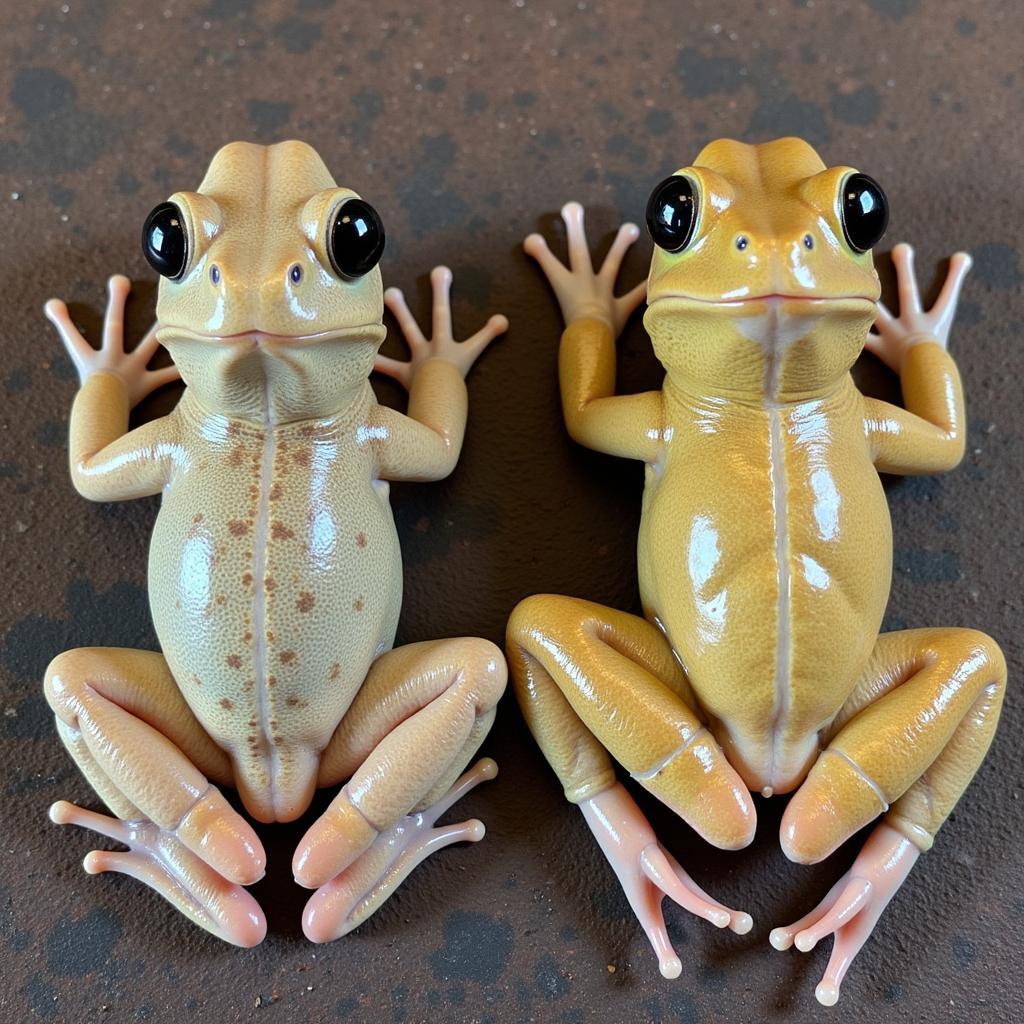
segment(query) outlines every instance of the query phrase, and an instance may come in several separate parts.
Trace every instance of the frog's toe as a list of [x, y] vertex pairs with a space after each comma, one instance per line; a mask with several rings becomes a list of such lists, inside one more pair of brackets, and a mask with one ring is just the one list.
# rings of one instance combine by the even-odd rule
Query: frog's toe
[[65, 801], [59, 801], [50, 808], [50, 819], [59, 824], [72, 824], [88, 828], [127, 846], [127, 851], [92, 850], [84, 859], [83, 866], [88, 874], [115, 872], [133, 877], [156, 891], [193, 922], [226, 942], [245, 947], [257, 946], [266, 935], [266, 919], [256, 900], [241, 886], [225, 877], [194, 853], [173, 833], [147, 821], [124, 821], [83, 809]]
[[[381, 832], [337, 874], [319, 887], [307, 903], [303, 916], [303, 931], [312, 942], [322, 943], [331, 941], [355, 929], [381, 906], [419, 863], [438, 850], [457, 842], [476, 842], [484, 837], [485, 827], [478, 819], [470, 819], [461, 823], [434, 827], [436, 820], [470, 789], [496, 775], [497, 767], [493, 760], [484, 757], [461, 777], [443, 798], [430, 807], [403, 817], [392, 827]], [[331, 855], [324, 853], [324, 863]]]
[[851, 868], [833, 887], [817, 907], [804, 917], [790, 925], [774, 929], [769, 936], [770, 945], [779, 950], [786, 950], [794, 946], [801, 952], [809, 952], [824, 938], [834, 935], [833, 949], [824, 975], [816, 990], [816, 999], [825, 1006], [835, 1005], [839, 997], [841, 984], [851, 964], [871, 934], [882, 913], [906, 877], [918, 856], [917, 848], [893, 828], [884, 824], [876, 828]]
[[419, 863], [432, 853], [456, 842], [476, 842], [483, 838], [485, 831], [483, 823], [476, 819], [437, 828], [425, 827], [422, 814], [412, 815], [380, 836], [352, 865], [314, 893], [308, 902], [303, 915], [303, 932], [312, 942], [322, 943], [332, 941], [355, 929], [378, 909]]

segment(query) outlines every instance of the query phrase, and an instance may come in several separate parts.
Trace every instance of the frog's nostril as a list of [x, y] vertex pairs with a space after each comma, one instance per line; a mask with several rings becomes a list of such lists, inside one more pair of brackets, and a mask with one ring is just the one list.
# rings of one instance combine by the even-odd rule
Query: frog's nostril
[[736, 238], [735, 245], [738, 251], [743, 251], [749, 246], [749, 239], [744, 235], [740, 235]]
[[806, 249], [811, 250], [814, 248], [814, 240], [811, 234], [808, 233], [803, 236], [803, 243]]
[[298, 263], [291, 266], [289, 273], [289, 279], [293, 284], [298, 285], [302, 279], [302, 268]]
[[210, 269], [210, 279], [213, 285], [219, 285], [221, 278], [221, 273], [217, 264], [213, 264]]

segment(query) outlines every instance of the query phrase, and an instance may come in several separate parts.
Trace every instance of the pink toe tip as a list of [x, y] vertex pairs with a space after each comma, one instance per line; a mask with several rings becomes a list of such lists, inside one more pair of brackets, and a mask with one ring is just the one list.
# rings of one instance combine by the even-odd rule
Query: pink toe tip
[[816, 944], [816, 940], [811, 936], [802, 932], [796, 936], [795, 942], [796, 948], [802, 952], [808, 952], [812, 950]]
[[57, 824], [66, 824], [68, 820], [68, 812], [71, 806], [67, 801], [59, 800], [52, 804], [48, 810], [48, 815], [51, 821]]
[[731, 927], [735, 934], [740, 935], [744, 935], [750, 932], [753, 927], [753, 920], [750, 914], [743, 912], [736, 912], [731, 915]]
[[673, 956], [662, 960], [659, 964], [660, 972], [665, 979], [672, 980], [676, 979], [681, 975], [682, 969], [681, 962], [678, 957]]
[[787, 950], [791, 947], [792, 942], [786, 929], [780, 927], [772, 930], [769, 936], [769, 942], [776, 950], [783, 951]]
[[838, 1001], [839, 993], [838, 989], [833, 983], [824, 981], [816, 987], [815, 995], [818, 1002], [822, 1005], [828, 1007], [835, 1006]]

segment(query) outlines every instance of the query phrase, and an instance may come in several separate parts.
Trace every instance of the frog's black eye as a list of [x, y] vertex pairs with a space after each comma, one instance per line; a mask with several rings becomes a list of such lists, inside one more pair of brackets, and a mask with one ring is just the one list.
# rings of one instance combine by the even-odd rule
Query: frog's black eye
[[380, 259], [385, 245], [385, 234], [382, 221], [372, 206], [360, 199], [353, 198], [343, 203], [338, 209], [328, 229], [327, 240], [327, 249], [333, 268], [339, 276], [349, 279], [362, 277], [376, 266]]
[[171, 280], [179, 280], [184, 274], [188, 264], [189, 246], [185, 220], [178, 206], [170, 202], [165, 202], [154, 208], [146, 218], [142, 233], [142, 244], [145, 257], [151, 266], [161, 275]]
[[655, 244], [664, 250], [674, 253], [680, 252], [688, 246], [693, 236], [698, 214], [698, 195], [696, 185], [689, 177], [674, 175], [661, 182], [652, 192], [646, 208], [646, 221], [649, 232]]
[[853, 173], [844, 179], [840, 192], [840, 202], [843, 230], [847, 243], [856, 253], [863, 253], [874, 247], [884, 235], [888, 221], [888, 204], [885, 194], [877, 182], [867, 175], [860, 173]]

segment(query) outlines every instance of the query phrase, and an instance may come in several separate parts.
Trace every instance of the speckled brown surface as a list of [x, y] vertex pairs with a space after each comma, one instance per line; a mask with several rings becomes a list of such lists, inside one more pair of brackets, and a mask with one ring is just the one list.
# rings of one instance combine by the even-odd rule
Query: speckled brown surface
[[[3, 781], [0, 1020], [6, 1021], [603, 1021], [991, 1021], [1020, 1019], [1021, 815], [1021, 378], [1021, 18], [1015, 4], [881, 0], [839, 6], [817, 2], [581, 3], [345, 4], [324, 0], [52, 3], [4, 3], [0, 57], [0, 322], [2, 561], [0, 672]], [[766, 945], [769, 928], [810, 907], [853, 858], [853, 844], [815, 869], [789, 865], [775, 842], [782, 803], [759, 803], [760, 831], [752, 849], [722, 856], [645, 800], [664, 839], [709, 890], [754, 912], [756, 929], [742, 939], [668, 912], [685, 964], [679, 981], [664, 982], [612, 876], [507, 699], [485, 748], [503, 767], [499, 780], [472, 793], [460, 809], [488, 823], [485, 843], [446, 851], [418, 870], [393, 901], [357, 933], [326, 948], [308, 945], [298, 927], [305, 894], [290, 882], [290, 851], [310, 820], [264, 829], [271, 869], [254, 891], [268, 912], [271, 934], [259, 949], [239, 952], [196, 930], [131, 879], [82, 873], [90, 837], [48, 825], [44, 809], [58, 796], [96, 804], [56, 737], [39, 685], [48, 658], [71, 645], [154, 646], [143, 583], [155, 501], [90, 506], [72, 492], [65, 468], [66, 418], [76, 384], [39, 307], [57, 293], [95, 339], [107, 273], [123, 270], [138, 283], [129, 326], [141, 333], [152, 310], [155, 283], [138, 250], [143, 216], [173, 189], [195, 187], [215, 147], [232, 139], [304, 138], [381, 211], [390, 233], [384, 280], [405, 287], [425, 312], [427, 269], [442, 260], [455, 268], [457, 325], [467, 331], [493, 310], [508, 314], [513, 328], [472, 373], [470, 433], [460, 468], [442, 485], [394, 488], [408, 587], [399, 641], [470, 632], [500, 640], [507, 613], [521, 595], [551, 589], [630, 609], [637, 607], [634, 556], [641, 469], [576, 449], [561, 427], [556, 388], [557, 309], [519, 242], [571, 196], [583, 200], [605, 245], [620, 217], [639, 218], [649, 187], [719, 134], [759, 141], [785, 132], [805, 135], [831, 162], [856, 164], [884, 182], [894, 210], [889, 239], [914, 241], [925, 278], [954, 246], [976, 254], [954, 339], [970, 405], [969, 457], [951, 476], [889, 482], [897, 561], [888, 626], [979, 625], [1005, 645], [1012, 684], [996, 744], [968, 794], [898, 897], [848, 978], [838, 1011], [822, 1011], [812, 998], [827, 952], [777, 954]], [[621, 343], [621, 389], [655, 387], [660, 376], [637, 318]], [[874, 393], [893, 395], [893, 381], [874, 364], [857, 371]], [[629, 282], [644, 273], [644, 244], [627, 264]], [[176, 399], [162, 394], [141, 415]]]

